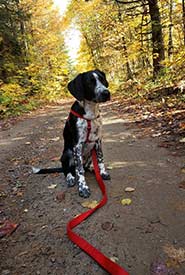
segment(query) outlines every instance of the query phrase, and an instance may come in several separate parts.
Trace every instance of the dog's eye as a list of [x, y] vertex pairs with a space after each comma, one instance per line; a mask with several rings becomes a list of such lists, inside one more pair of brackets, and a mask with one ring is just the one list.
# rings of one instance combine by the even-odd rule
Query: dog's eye
[[104, 78], [100, 76], [99, 79], [102, 84], [105, 85], [105, 79]]
[[108, 87], [109, 86], [107, 80], [105, 78], [101, 77], [100, 80], [102, 84], [106, 87]]
[[104, 78], [100, 76], [99, 75], [99, 80], [103, 83], [104, 82]]

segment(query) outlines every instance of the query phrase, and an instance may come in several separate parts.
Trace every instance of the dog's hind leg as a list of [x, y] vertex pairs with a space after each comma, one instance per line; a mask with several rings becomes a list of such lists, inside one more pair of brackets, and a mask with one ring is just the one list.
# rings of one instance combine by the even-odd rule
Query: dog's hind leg
[[92, 159], [91, 152], [85, 160], [84, 163], [84, 170], [87, 172], [93, 172], [94, 170], [92, 164]]
[[76, 182], [75, 179], [75, 164], [72, 150], [68, 149], [64, 151], [62, 156], [61, 159], [63, 169], [65, 177], [66, 177], [66, 183], [68, 187], [70, 187], [74, 186]]

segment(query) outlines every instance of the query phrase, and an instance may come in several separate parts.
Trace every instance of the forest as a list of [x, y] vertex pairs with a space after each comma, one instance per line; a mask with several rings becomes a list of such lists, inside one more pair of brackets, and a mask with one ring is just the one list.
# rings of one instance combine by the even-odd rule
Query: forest
[[[63, 17], [52, 0], [0, 0], [0, 114], [1, 118], [28, 112], [47, 102], [55, 102], [68, 96], [66, 87], [69, 79], [79, 72], [95, 68], [105, 71], [111, 84], [112, 93], [127, 99], [141, 100], [156, 99], [170, 105], [184, 104], [185, 98], [184, 92], [185, 82], [184, 78], [185, 70], [185, 4], [183, 0], [71, 0]], [[74, 25], [81, 33], [81, 42], [76, 62], [71, 60], [65, 42], [66, 33]]]
[[[185, 222], [185, 84], [185, 0], [0, 0], [0, 199], [0, 275], [7, 275], [62, 275], [106, 275], [185, 275], [185, 240], [184, 236]], [[77, 45], [80, 41], [75, 59], [71, 52]], [[99, 68], [96, 73], [78, 74]], [[72, 94], [81, 101], [73, 104]], [[62, 8], [64, 3], [68, 4], [64, 12]], [[76, 31], [80, 34], [77, 42]]]

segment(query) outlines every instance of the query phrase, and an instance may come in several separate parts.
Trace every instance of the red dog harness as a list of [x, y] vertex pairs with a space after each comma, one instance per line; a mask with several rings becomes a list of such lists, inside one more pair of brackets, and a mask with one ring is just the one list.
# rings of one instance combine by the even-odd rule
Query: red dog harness
[[[73, 231], [72, 229], [74, 228], [86, 219], [91, 215], [99, 208], [106, 204], [107, 200], [107, 197], [105, 185], [101, 176], [100, 173], [98, 165], [96, 153], [95, 149], [93, 149], [92, 152], [92, 156], [93, 164], [97, 181], [101, 190], [103, 197], [99, 203], [95, 208], [88, 210], [69, 221], [67, 225], [67, 233], [70, 240], [72, 241], [88, 254], [110, 274], [115, 275], [129, 275], [129, 273], [116, 263], [111, 260], [84, 239]], [[88, 141], [89, 143], [89, 136], [91, 128], [91, 121], [86, 119], [88, 123], [87, 143]], [[72, 110], [71, 109], [71, 113], [78, 117], [82, 118], [84, 117], [80, 115]]]
[[70, 114], [71, 113], [77, 117], [84, 119], [87, 121], [87, 132], [86, 141], [84, 142], [89, 143], [91, 142], [89, 139], [90, 134], [91, 130], [91, 120], [84, 118], [83, 115], [81, 115], [76, 112], [72, 110], [70, 110]]

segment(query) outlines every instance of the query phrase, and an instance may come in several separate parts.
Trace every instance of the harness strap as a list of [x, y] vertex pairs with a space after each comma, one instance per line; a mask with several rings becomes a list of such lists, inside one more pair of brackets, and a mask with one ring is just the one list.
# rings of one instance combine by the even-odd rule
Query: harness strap
[[68, 222], [67, 227], [67, 232], [69, 239], [75, 243], [76, 244], [90, 256], [107, 271], [110, 273], [108, 274], [117, 275], [129, 275], [129, 273], [116, 263], [111, 260], [84, 239], [76, 233], [71, 230], [74, 228], [86, 219], [91, 215], [99, 208], [106, 204], [107, 200], [107, 197], [105, 185], [101, 176], [100, 173], [98, 165], [96, 153], [95, 148], [94, 150], [93, 148], [92, 153], [93, 164], [97, 181], [101, 190], [103, 197], [99, 203], [95, 208], [88, 210]]
[[84, 119], [87, 121], [87, 132], [86, 141], [84, 142], [88, 143], [92, 143], [91, 142], [89, 139], [90, 134], [91, 130], [91, 120], [84, 118], [83, 115], [81, 115], [73, 110], [71, 108], [70, 113], [71, 113], [77, 117]]
[[77, 117], [87, 120], [87, 119], [82, 116], [84, 115], [81, 115], [73, 110], [71, 108], [70, 113], [71, 113]]

